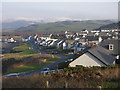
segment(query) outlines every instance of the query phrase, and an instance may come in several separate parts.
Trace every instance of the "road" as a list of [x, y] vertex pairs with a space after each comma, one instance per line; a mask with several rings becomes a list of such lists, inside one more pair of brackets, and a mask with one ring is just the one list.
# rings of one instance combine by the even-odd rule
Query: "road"
[[[71, 56], [67, 56], [63, 54], [53, 54], [60, 57], [60, 59], [59, 59], [55, 62], [44, 67], [45, 68], [49, 68], [51, 70], [56, 70], [57, 68], [58, 63], [61, 63], [67, 60], [68, 59], [73, 58]], [[32, 40], [30, 41], [29, 42], [30, 46], [37, 52], [43, 54], [48, 54], [45, 50], [41, 49], [39, 49], [37, 44], [34, 44], [34, 41]], [[19, 73], [19, 77], [20, 75], [21, 77], [25, 75], [28, 76], [30, 76], [37, 73], [38, 74], [42, 73], [41, 72], [41, 70], [35, 70], [31, 71]], [[42, 68], [42, 70], [43, 70], [43, 69]], [[16, 77], [16, 74], [15, 75]]]
[[[57, 69], [58, 62], [59, 63], [63, 62], [70, 58], [73, 58], [71, 56], [67, 56], [63, 54], [53, 54], [60, 57], [60, 59], [59, 59], [54, 63], [50, 64], [43, 68], [49, 68], [51, 70]], [[39, 49], [37, 44], [33, 44], [35, 43], [33, 41], [29, 41], [30, 44], [33, 49], [37, 52], [43, 54], [48, 54], [48, 53], [44, 51], [46, 50]]]

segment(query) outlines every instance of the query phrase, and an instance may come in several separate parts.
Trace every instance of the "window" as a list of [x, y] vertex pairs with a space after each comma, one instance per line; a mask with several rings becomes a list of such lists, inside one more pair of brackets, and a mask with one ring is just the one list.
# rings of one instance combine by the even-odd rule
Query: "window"
[[114, 45], [113, 44], [109, 44], [109, 50], [113, 50]]

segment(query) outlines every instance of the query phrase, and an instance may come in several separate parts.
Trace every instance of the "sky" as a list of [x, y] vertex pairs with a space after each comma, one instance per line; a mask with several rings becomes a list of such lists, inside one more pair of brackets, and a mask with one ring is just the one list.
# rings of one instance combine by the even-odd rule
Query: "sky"
[[[2, 17], [3, 21], [16, 20], [37, 20], [52, 21], [69, 20], [88, 20], [95, 19], [96, 20], [101, 19], [99, 20], [108, 19], [117, 19], [118, 17], [118, 4], [117, 0], [109, 0], [111, 2], [107, 2], [108, 1], [106, 0], [105, 0], [106, 2], [91, 2], [87, 2], [89, 0], [86, 0], [86, 2], [81, 2], [77, 2], [74, 0], [74, 2], [48, 2], [45, 0], [47, 2], [36, 2], [32, 0], [29, 0], [32, 2], [17, 2], [17, 0], [16, 1], [16, 2], [13, 0], [4, 0], [2, 3]], [[115, 1], [116, 2], [113, 2], [111, 1]], [[41, 0], [37, 0], [39, 1]]]
[[120, 0], [2, 0], [2, 2], [118, 2]]

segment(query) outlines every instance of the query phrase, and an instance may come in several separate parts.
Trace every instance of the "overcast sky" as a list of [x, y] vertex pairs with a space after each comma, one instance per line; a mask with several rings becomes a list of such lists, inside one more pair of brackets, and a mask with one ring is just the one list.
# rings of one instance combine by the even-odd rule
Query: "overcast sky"
[[30, 20], [28, 19], [35, 20], [39, 20], [37, 19], [44, 20], [54, 21], [57, 20], [64, 20], [77, 19], [81, 20], [86, 19], [117, 19], [118, 17], [118, 3], [116, 2], [3, 2], [2, 5], [2, 12], [3, 20], [14, 19], [23, 19]]

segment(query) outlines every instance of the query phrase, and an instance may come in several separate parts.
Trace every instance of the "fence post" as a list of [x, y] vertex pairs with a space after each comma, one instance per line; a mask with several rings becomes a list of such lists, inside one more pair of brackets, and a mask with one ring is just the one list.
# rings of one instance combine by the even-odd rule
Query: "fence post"
[[49, 81], [46, 81], [46, 88], [49, 88]]
[[65, 84], [64, 88], [68, 88], [68, 83], [66, 81]]
[[102, 87], [100, 86], [97, 87], [101, 90]]
[[45, 76], [45, 72], [43, 72], [43, 76]]

